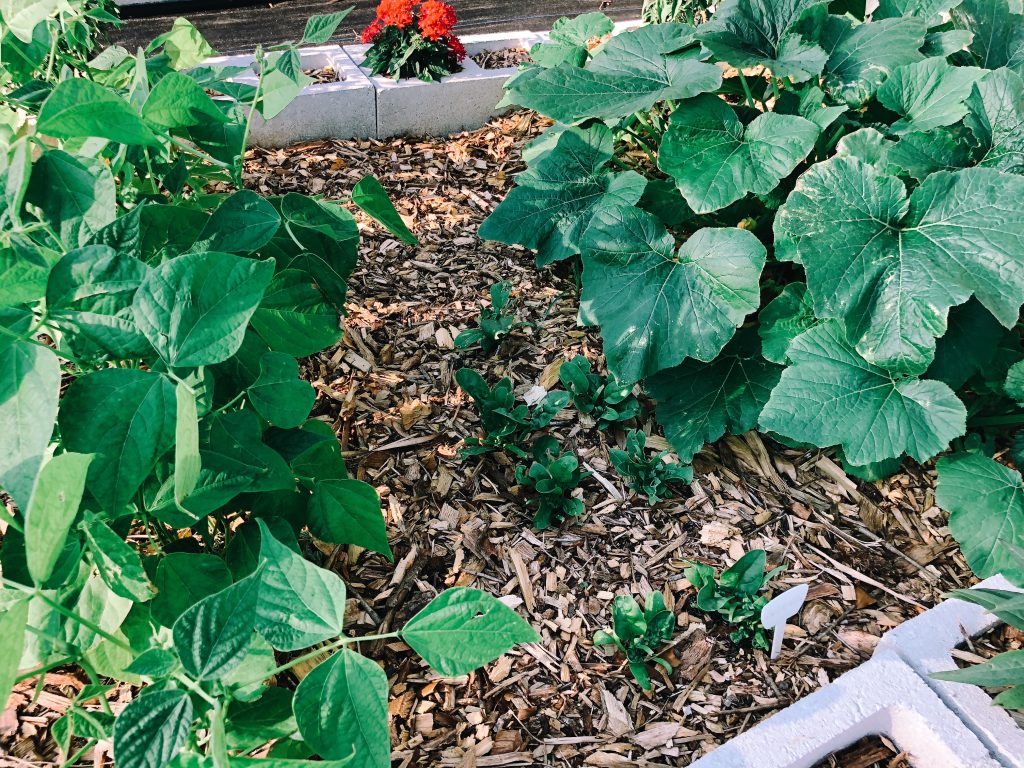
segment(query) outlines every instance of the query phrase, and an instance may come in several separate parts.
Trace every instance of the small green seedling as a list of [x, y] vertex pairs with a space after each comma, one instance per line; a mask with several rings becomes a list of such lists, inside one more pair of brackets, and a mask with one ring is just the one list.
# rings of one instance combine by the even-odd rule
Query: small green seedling
[[597, 646], [613, 644], [626, 655], [631, 673], [644, 690], [651, 690], [652, 686], [646, 664], [651, 661], [660, 664], [671, 674], [672, 668], [668, 662], [656, 655], [658, 647], [672, 639], [676, 626], [676, 616], [666, 608], [664, 597], [661, 592], [653, 592], [647, 595], [643, 611], [633, 597], [626, 595], [617, 596], [612, 603], [613, 629], [601, 630], [594, 635], [593, 643]]
[[478, 343], [485, 354], [492, 354], [504, 339], [515, 329], [530, 324], [517, 321], [514, 314], [509, 310], [511, 289], [511, 283], [505, 281], [490, 286], [491, 307], [486, 307], [480, 304], [480, 316], [477, 327], [463, 331], [455, 338], [455, 346], [460, 349], [466, 349]]
[[626, 437], [626, 450], [609, 449], [609, 457], [612, 464], [634, 492], [646, 495], [650, 504], [653, 505], [673, 495], [669, 485], [674, 484], [689, 484], [693, 478], [693, 467], [676, 463], [666, 463], [663, 459], [670, 451], [663, 451], [654, 456], [649, 457], [645, 456], [646, 436], [642, 430], [631, 430]]
[[721, 615], [734, 628], [728, 635], [733, 642], [739, 644], [750, 638], [753, 647], [768, 651], [771, 646], [768, 633], [760, 622], [761, 609], [769, 602], [767, 594], [759, 594], [770, 580], [783, 570], [781, 566], [765, 574], [767, 554], [764, 550], [756, 549], [748, 552], [716, 579], [715, 569], [711, 566], [694, 562], [685, 572], [686, 577], [697, 590], [696, 607], [700, 610]]
[[483, 377], [473, 369], [463, 368], [456, 372], [455, 377], [458, 385], [473, 398], [478, 410], [485, 437], [467, 437], [459, 454], [464, 458], [502, 449], [523, 459], [529, 455], [522, 445], [533, 431], [546, 427], [568, 402], [568, 392], [550, 392], [539, 402], [531, 406], [524, 403], [517, 404], [511, 380], [507, 377], [502, 379], [492, 388], [488, 387]]
[[604, 429], [614, 422], [626, 421], [635, 417], [640, 412], [640, 404], [632, 393], [632, 385], [623, 385], [591, 371], [590, 363], [584, 355], [579, 355], [561, 365], [559, 371], [559, 379], [569, 392], [574, 406], [582, 413], [588, 415], [596, 421], [599, 429]]
[[534, 519], [535, 527], [542, 530], [567, 519], [581, 515], [584, 508], [582, 500], [571, 495], [583, 479], [591, 475], [580, 471], [578, 458], [572, 453], [561, 453], [559, 443], [553, 436], [545, 435], [537, 440], [533, 448], [534, 461], [528, 467], [524, 465], [517, 466], [515, 474], [517, 482], [537, 495], [526, 503], [530, 506], [536, 506], [537, 510]]

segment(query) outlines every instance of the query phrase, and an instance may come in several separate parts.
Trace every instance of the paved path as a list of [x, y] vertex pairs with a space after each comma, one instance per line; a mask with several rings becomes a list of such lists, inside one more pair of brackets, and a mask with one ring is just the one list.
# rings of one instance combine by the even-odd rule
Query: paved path
[[[300, 38], [307, 17], [316, 13], [329, 13], [354, 4], [355, 8], [339, 30], [341, 42], [352, 42], [362, 28], [373, 18], [377, 0], [285, 0], [272, 5], [237, 3], [215, 10], [195, 11], [194, 6], [211, 4], [197, 2], [152, 6], [133, 6], [122, 9], [125, 25], [110, 39], [132, 50], [168, 30], [176, 17], [184, 16], [194, 23], [217, 50], [225, 54], [251, 51], [257, 43], [267, 45]], [[638, 17], [642, 0], [453, 0], [460, 17], [459, 31], [465, 34], [521, 29], [544, 30], [559, 17], [600, 10], [617, 19]]]

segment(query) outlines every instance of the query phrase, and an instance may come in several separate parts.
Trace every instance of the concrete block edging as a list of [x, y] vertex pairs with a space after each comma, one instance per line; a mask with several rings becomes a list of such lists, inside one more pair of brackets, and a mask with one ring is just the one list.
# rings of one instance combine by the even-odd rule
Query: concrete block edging
[[[912, 764], [924, 768], [1024, 768], [1024, 733], [1007, 713], [993, 704], [991, 698], [977, 686], [933, 680], [931, 673], [957, 668], [951, 652], [960, 644], [1002, 623], [980, 606], [951, 598], [884, 634], [871, 659], [694, 762], [691, 768], [807, 768], [866, 736], [885, 735], [911, 755]], [[979, 583], [975, 588], [1016, 589], [998, 575]]]

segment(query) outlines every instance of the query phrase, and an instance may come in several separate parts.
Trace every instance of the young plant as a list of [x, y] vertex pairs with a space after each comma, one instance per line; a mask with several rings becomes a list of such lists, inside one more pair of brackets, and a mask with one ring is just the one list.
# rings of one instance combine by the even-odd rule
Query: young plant
[[485, 435], [483, 438], [467, 437], [460, 452], [463, 457], [480, 455], [501, 449], [521, 458], [529, 455], [523, 446], [531, 433], [547, 426], [566, 405], [569, 397], [567, 393], [557, 391], [547, 393], [541, 401], [532, 405], [517, 403], [511, 380], [505, 377], [491, 389], [480, 374], [467, 367], [456, 371], [455, 377], [458, 384], [475, 401]]
[[[905, 455], [925, 463], [971, 429], [1014, 429], [1024, 421], [1003, 381], [1024, 358], [1018, 321], [1024, 297], [1024, 165], [1019, 147], [1024, 139], [1024, 82], [1013, 46], [993, 45], [990, 29], [1021, 29], [1024, 18], [1016, 6], [956, 0], [944, 16], [886, 0], [872, 13], [806, 0], [790, 4], [723, 0], [705, 24], [655, 23], [618, 34], [598, 47], [565, 45], [533, 60], [508, 82], [504, 103], [536, 110], [554, 123], [524, 153], [528, 168], [480, 229], [480, 237], [535, 249], [538, 266], [581, 256], [580, 321], [600, 327], [610, 374], [625, 385], [643, 381], [667, 437], [685, 464], [708, 441], [756, 428], [802, 444], [841, 448], [846, 464], [866, 476], [894, 470]], [[651, 3], [648, 19], [677, 18], [671, 3]], [[574, 25], [587, 32], [611, 28], [587, 14]], [[977, 526], [990, 546], [996, 527]]]
[[614, 448], [609, 450], [609, 457], [612, 464], [622, 477], [626, 479], [631, 489], [636, 493], [646, 495], [650, 504], [653, 505], [674, 495], [670, 487], [674, 484], [687, 484], [693, 480], [693, 467], [676, 463], [668, 463], [663, 460], [671, 451], [663, 451], [649, 458], [645, 453], [646, 435], [642, 430], [631, 430], [626, 436], [626, 450]]
[[591, 371], [590, 363], [584, 355], [577, 355], [571, 360], [563, 363], [559, 369], [559, 379], [569, 392], [573, 404], [580, 413], [586, 414], [596, 421], [599, 429], [603, 430], [613, 423], [627, 421], [635, 417], [640, 412], [640, 404], [632, 393], [633, 385], [623, 385]]
[[395, 80], [416, 77], [427, 82], [435, 81], [459, 71], [466, 54], [465, 48], [452, 30], [458, 20], [453, 6], [436, 0], [382, 0], [377, 8], [377, 17], [362, 33], [362, 42], [370, 44], [365, 56], [364, 65], [375, 75], [385, 75]]
[[720, 615], [734, 628], [728, 635], [733, 642], [739, 644], [749, 639], [755, 648], [769, 650], [771, 646], [770, 638], [760, 621], [760, 611], [769, 600], [768, 595], [760, 594], [770, 580], [783, 570], [781, 566], [765, 574], [766, 552], [758, 549], [749, 551], [716, 579], [715, 569], [707, 564], [693, 563], [685, 572], [686, 577], [697, 590], [696, 606], [699, 610]]
[[582, 500], [572, 495], [582, 480], [591, 475], [580, 471], [578, 458], [573, 453], [561, 453], [558, 441], [552, 436], [546, 435], [538, 438], [533, 447], [533, 461], [528, 467], [523, 465], [517, 466], [515, 472], [517, 483], [535, 495], [526, 503], [537, 508], [534, 520], [535, 527], [541, 530], [582, 514], [584, 507]]
[[[316, 391], [299, 376], [298, 359], [338, 343], [349, 274], [356, 262], [360, 232], [351, 213], [339, 204], [294, 193], [268, 199], [231, 183], [242, 178], [242, 156], [251, 113], [296, 92], [291, 45], [248, 91], [229, 79], [238, 71], [200, 64], [213, 49], [183, 20], [137, 56], [116, 47], [96, 52], [77, 24], [98, 19], [95, 2], [0, 4], [4, 84], [0, 88], [0, 274], [0, 424], [8, 435], [0, 460], [0, 485], [11, 500], [0, 508], [0, 702], [14, 685], [60, 667], [77, 667], [90, 682], [53, 729], [67, 765], [100, 741], [111, 743], [118, 768], [263, 765], [252, 753], [326, 760], [295, 765], [340, 765], [357, 753], [361, 766], [389, 767], [386, 673], [362, 654], [344, 624], [347, 588], [339, 576], [301, 557], [299, 538], [352, 545], [393, 557], [375, 488], [349, 477], [332, 425], [311, 416]], [[477, 589], [444, 591], [399, 630], [369, 637], [401, 637], [441, 675], [461, 675], [536, 634], [512, 611]], [[116, 716], [106, 700], [111, 680], [142, 689]], [[310, 19], [306, 41], [330, 37], [343, 13]], [[397, 218], [388, 198], [371, 194], [359, 204], [383, 220]], [[331, 654], [293, 689], [280, 673]]]
[[455, 346], [461, 350], [478, 343], [486, 355], [492, 354], [500, 344], [514, 329], [527, 324], [518, 322], [510, 308], [511, 283], [506, 281], [492, 285], [490, 289], [491, 307], [486, 307], [480, 304], [480, 317], [477, 328], [462, 331], [455, 339]]
[[664, 595], [660, 592], [653, 592], [647, 595], [643, 611], [631, 595], [618, 595], [612, 602], [612, 628], [596, 632], [593, 639], [595, 646], [614, 644], [626, 656], [630, 672], [644, 690], [651, 690], [652, 686], [646, 663], [653, 661], [662, 666], [671, 675], [672, 667], [667, 661], [657, 655], [658, 648], [673, 637], [676, 627], [676, 616], [665, 607]]

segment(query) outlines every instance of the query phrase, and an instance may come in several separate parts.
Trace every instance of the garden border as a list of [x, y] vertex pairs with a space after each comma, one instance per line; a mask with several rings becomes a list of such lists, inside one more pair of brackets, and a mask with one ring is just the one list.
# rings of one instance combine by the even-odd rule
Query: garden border
[[[549, 39], [547, 31], [518, 30], [510, 32], [468, 35], [461, 38], [468, 54], [461, 71], [434, 84], [411, 79], [396, 82], [382, 76], [373, 76], [360, 67], [368, 45], [324, 45], [297, 49], [304, 63], [322, 56], [331, 56], [336, 70], [345, 74], [345, 82], [307, 85], [286, 109], [269, 121], [255, 115], [248, 142], [253, 146], [278, 148], [306, 141], [336, 139], [385, 139], [397, 136], [442, 136], [481, 127], [504, 111], [494, 108], [504, 95], [504, 86], [518, 68], [483, 69], [470, 58], [476, 53], [508, 47], [528, 47]], [[254, 60], [254, 55], [215, 56], [203, 64], [226, 66], [249, 66]], [[634, 19], [614, 23], [613, 35], [635, 26], [641, 21]], [[238, 82], [256, 85], [255, 74], [237, 77]]]
[[[933, 680], [929, 674], [957, 667], [949, 652], [966, 639], [975, 637], [1002, 623], [977, 604], [950, 599], [891, 630], [882, 637], [871, 659], [724, 744], [692, 764], [692, 768], [807, 768], [866, 736], [884, 735], [914, 757], [914, 764], [934, 768], [1020, 768], [1024, 735], [1007, 713], [994, 705], [989, 696], [977, 686]], [[999, 575], [979, 583], [975, 588], [1016, 589]]]

